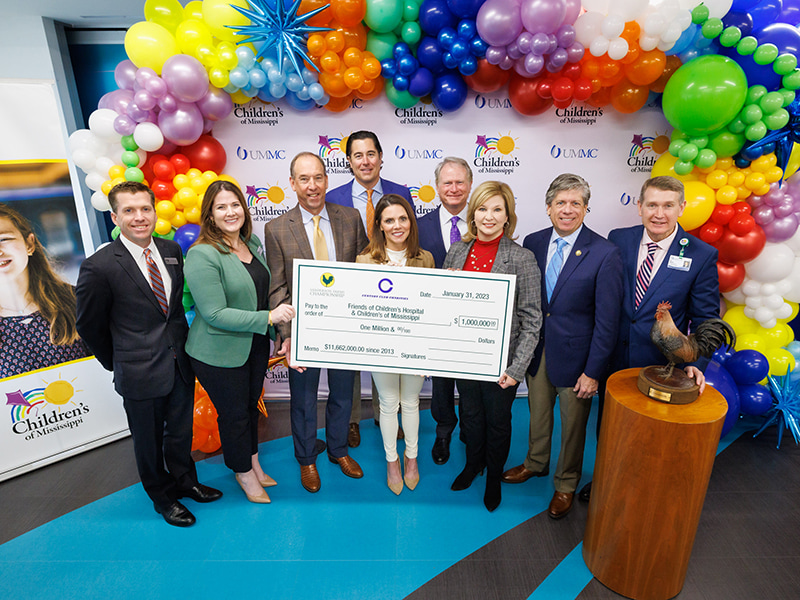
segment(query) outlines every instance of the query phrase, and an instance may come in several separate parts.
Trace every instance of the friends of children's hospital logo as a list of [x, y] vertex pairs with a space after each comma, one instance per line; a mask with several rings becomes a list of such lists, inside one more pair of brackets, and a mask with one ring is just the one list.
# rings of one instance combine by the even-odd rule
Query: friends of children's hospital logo
[[634, 134], [631, 143], [629, 154], [627, 159], [627, 163], [632, 173], [650, 173], [653, 166], [658, 159], [660, 155], [667, 151], [669, 147], [670, 139], [666, 134], [651, 136], [640, 134]]
[[511, 154], [517, 149], [517, 139], [510, 134], [493, 137], [485, 135], [476, 135], [475, 150], [473, 163], [478, 173], [502, 174], [506, 175], [513, 174], [520, 165], [520, 160]]
[[350, 174], [351, 172], [346, 156], [346, 147], [348, 136], [335, 137], [331, 136], [321, 135], [318, 138], [318, 154], [324, 163], [326, 167], [328, 174]]
[[46, 384], [45, 386], [24, 391], [20, 389], [6, 393], [6, 405], [10, 407], [11, 428], [14, 434], [24, 436], [25, 440], [37, 439], [63, 430], [74, 429], [83, 423], [83, 416], [90, 412], [89, 406], [82, 402], [76, 402], [74, 398], [77, 391], [71, 382], [59, 379]]
[[287, 193], [285, 188], [277, 184], [273, 185], [267, 184], [267, 187], [257, 187], [254, 185], [247, 185], [245, 188], [245, 197], [248, 209], [252, 217], [257, 217], [266, 218], [270, 220], [288, 211], [290, 207], [285, 202]]

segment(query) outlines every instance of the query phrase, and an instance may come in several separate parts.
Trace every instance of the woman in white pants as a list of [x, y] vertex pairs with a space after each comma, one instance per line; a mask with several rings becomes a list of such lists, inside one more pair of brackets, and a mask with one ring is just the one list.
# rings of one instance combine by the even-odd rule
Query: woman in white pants
[[[423, 377], [415, 375], [373, 372], [372, 376], [379, 394], [380, 402], [380, 426], [387, 462], [387, 486], [396, 494], [401, 494], [404, 480], [407, 487], [413, 491], [419, 480], [419, 472], [417, 462], [419, 418], [419, 394], [423, 384]], [[420, 248], [416, 221], [410, 204], [398, 194], [387, 194], [382, 197], [375, 207], [373, 220], [368, 225], [370, 232], [370, 244], [357, 258], [358, 263], [434, 268], [434, 259], [429, 252]], [[397, 450], [398, 404], [400, 408], [405, 435], [404, 476], [401, 472]]]

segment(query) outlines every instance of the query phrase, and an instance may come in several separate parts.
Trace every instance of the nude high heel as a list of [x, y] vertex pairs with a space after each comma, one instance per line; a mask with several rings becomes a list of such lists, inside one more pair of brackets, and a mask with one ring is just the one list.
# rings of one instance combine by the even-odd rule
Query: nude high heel
[[262, 489], [261, 494], [253, 496], [248, 493], [238, 473], [236, 473], [235, 477], [240, 486], [244, 492], [248, 500], [253, 503], [266, 504], [271, 503], [271, 500], [266, 491]]
[[400, 468], [399, 457], [393, 462], [387, 462], [387, 484], [389, 488], [394, 494], [398, 495], [402, 492], [403, 486], [403, 479], [401, 478], [393, 480], [392, 471], [392, 465], [396, 466], [397, 471], [397, 475], [400, 476]]
[[[404, 478], [405, 484], [412, 492], [416, 487], [420, 478], [418, 468], [418, 463], [416, 458], [410, 459], [404, 455]], [[415, 467], [409, 475], [409, 464], [413, 464]]]

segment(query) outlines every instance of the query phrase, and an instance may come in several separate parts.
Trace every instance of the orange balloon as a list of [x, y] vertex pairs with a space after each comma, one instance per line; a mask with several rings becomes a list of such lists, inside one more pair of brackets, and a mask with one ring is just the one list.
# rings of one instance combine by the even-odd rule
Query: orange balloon
[[362, 51], [357, 48], [353, 47], [348, 47], [344, 52], [342, 56], [342, 60], [347, 67], [360, 67], [363, 59], [363, 55]]
[[328, 50], [320, 57], [320, 66], [323, 71], [330, 73], [336, 73], [339, 69], [341, 62], [339, 56], [334, 51]]
[[346, 69], [343, 75], [343, 79], [346, 86], [351, 90], [355, 90], [361, 87], [365, 80], [360, 68], [355, 67], [351, 67]]
[[191, 450], [196, 451], [198, 450], [207, 443], [210, 435], [210, 432], [195, 425], [193, 429], [193, 434]]
[[600, 75], [600, 64], [598, 60], [591, 55], [587, 53], [580, 62], [581, 70], [581, 76], [588, 79], [597, 79]]
[[312, 34], [307, 41], [307, 46], [308, 52], [311, 57], [320, 57], [327, 49], [327, 44], [324, 37], [319, 34]]
[[641, 53], [638, 59], [624, 67], [624, 71], [627, 78], [631, 83], [640, 86], [648, 86], [653, 83], [662, 75], [667, 64], [667, 58], [664, 52], [657, 49]]
[[660, 77], [650, 84], [651, 91], [658, 93], [663, 93], [668, 80], [672, 75], [682, 64], [678, 56], [672, 55], [666, 57], [666, 64], [663, 72]]
[[637, 111], [645, 105], [649, 96], [649, 89], [645, 86], [638, 86], [623, 78], [620, 82], [613, 86], [611, 90], [611, 103], [618, 112], [625, 113], [632, 113]]
[[322, 85], [324, 90], [332, 97], [336, 97], [340, 98], [349, 95], [352, 91], [345, 83], [343, 77], [343, 73], [341, 70], [334, 73], [323, 71], [320, 75], [319, 83]]
[[592, 106], [599, 108], [608, 105], [611, 101], [611, 87], [601, 87], [599, 90], [592, 94], [592, 95], [586, 102]]
[[328, 50], [337, 53], [342, 52], [345, 47], [345, 36], [341, 31], [335, 30], [333, 31], [329, 31], [325, 36], [326, 41]]
[[370, 100], [381, 95], [384, 90], [385, 84], [384, 78], [380, 77], [374, 79], [367, 79], [359, 89], [355, 91], [355, 96], [364, 100]]
[[364, 58], [361, 64], [361, 69], [365, 77], [370, 80], [378, 78], [381, 73], [381, 65], [379, 60], [371, 53], [367, 52], [363, 54]]
[[[327, 26], [330, 21], [333, 17], [333, 11], [329, 8], [328, 8], [306, 21], [306, 24], [311, 26], [322, 27]], [[301, 0], [297, 13], [298, 15], [302, 15], [328, 4], [327, 0]]]
[[366, 50], [367, 38], [367, 31], [363, 24], [359, 23], [351, 27], [346, 27], [339, 23], [334, 18], [329, 25], [343, 35], [345, 40], [343, 48], [347, 48], [354, 47], [362, 51]]
[[347, 27], [353, 27], [359, 24], [365, 17], [367, 7], [365, 0], [331, 0], [331, 7], [333, 14], [335, 20]]
[[221, 445], [220, 437], [218, 431], [211, 431], [208, 439], [206, 443], [202, 445], [199, 449], [202, 452], [208, 454], [215, 452], [220, 449]]
[[623, 65], [627, 65], [636, 61], [639, 57], [641, 53], [641, 49], [638, 44], [638, 43], [634, 42], [629, 44], [629, 49], [627, 54], [620, 61]]
[[352, 98], [352, 94], [347, 95], [342, 97], [338, 97], [331, 96], [327, 104], [324, 105], [324, 108], [332, 112], [341, 112], [345, 110], [351, 106]]
[[624, 77], [624, 72], [620, 63], [609, 58], [607, 58], [600, 63], [600, 79], [604, 87], [610, 87], [620, 82]]
[[629, 45], [633, 43], [638, 41], [641, 31], [640, 25], [635, 21], [629, 21], [625, 23], [623, 31], [619, 36], [623, 38], [628, 41]]

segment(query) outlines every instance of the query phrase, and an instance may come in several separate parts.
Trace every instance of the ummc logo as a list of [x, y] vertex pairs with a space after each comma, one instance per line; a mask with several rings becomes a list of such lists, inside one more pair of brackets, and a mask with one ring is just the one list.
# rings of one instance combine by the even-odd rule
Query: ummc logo
[[486, 108], [493, 109], [509, 109], [513, 107], [509, 99], [495, 98], [488, 98], [481, 95], [476, 95], [474, 102], [475, 106], [480, 109]]
[[236, 150], [237, 157], [241, 160], [286, 160], [286, 151], [282, 149], [276, 150], [264, 149], [266, 150], [256, 149], [249, 150], [240, 146]]
[[422, 159], [428, 159], [441, 160], [443, 157], [443, 153], [442, 149], [413, 149], [411, 148], [407, 149], [396, 145], [395, 152], [395, 156], [399, 159], [409, 159], [413, 160]]
[[621, 205], [628, 206], [634, 204], [635, 206], [636, 202], [635, 197], [627, 193], [622, 192], [620, 199]]
[[378, 289], [383, 293], [388, 293], [392, 291], [393, 287], [393, 282], [387, 278], [383, 278], [378, 283]]
[[573, 159], [593, 159], [598, 158], [599, 150], [596, 148], [563, 148], [553, 145], [550, 152], [552, 158], [556, 159], [560, 158]]

